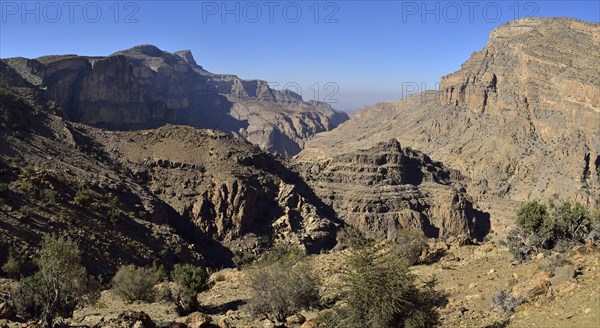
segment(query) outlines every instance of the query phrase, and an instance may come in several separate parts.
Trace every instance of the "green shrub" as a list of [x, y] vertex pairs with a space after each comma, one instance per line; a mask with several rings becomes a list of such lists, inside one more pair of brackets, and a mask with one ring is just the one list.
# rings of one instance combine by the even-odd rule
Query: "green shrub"
[[6, 183], [0, 183], [0, 195], [3, 195], [9, 191], [9, 185]]
[[47, 205], [51, 205], [56, 204], [56, 202], [58, 198], [58, 192], [54, 190], [50, 189], [41, 189], [39, 193], [39, 198]]
[[367, 328], [420, 327], [434, 327], [437, 322], [437, 314], [434, 307], [442, 301], [443, 296], [434, 290], [435, 280], [430, 281], [422, 288], [418, 288], [415, 283], [415, 278], [409, 271], [405, 261], [399, 259], [391, 253], [376, 247], [366, 247], [355, 250], [347, 260], [347, 269], [343, 275], [340, 287], [340, 295], [341, 305], [336, 313], [339, 317], [334, 324], [330, 323], [330, 327]]
[[356, 248], [365, 246], [373, 242], [364, 236], [364, 234], [357, 229], [350, 226], [346, 226], [340, 230], [337, 234], [336, 238], [337, 242], [336, 248], [341, 250], [351, 248]]
[[16, 156], [11, 158], [11, 163], [13, 167], [21, 167], [25, 165], [25, 160], [20, 156]]
[[15, 279], [15, 278], [19, 278], [21, 275], [21, 263], [17, 260], [13, 254], [9, 254], [9, 256], [6, 262], [2, 267], [2, 271], [6, 273], [9, 277]]
[[99, 195], [95, 192], [89, 189], [85, 189], [83, 190], [79, 190], [76, 194], [74, 198], [74, 201], [78, 204], [82, 206], [86, 206], [90, 205], [97, 197]]
[[54, 320], [57, 316], [64, 318], [71, 317], [77, 305], [95, 302], [99, 296], [99, 286], [93, 278], [87, 275], [86, 269], [80, 264], [81, 258], [80, 252], [76, 243], [67, 237], [54, 237], [45, 236], [37, 262], [39, 270], [35, 275], [21, 279], [19, 286], [11, 296], [10, 301], [22, 318], [27, 319], [38, 319], [42, 321], [44, 327], [52, 327]]
[[517, 227], [510, 232], [507, 239], [509, 249], [516, 259], [523, 260], [529, 258], [531, 254], [553, 249], [560, 251], [566, 251], [578, 243], [589, 241], [600, 240], [600, 233], [596, 233], [598, 223], [596, 212], [592, 212], [581, 204], [564, 201], [557, 205], [552, 198], [548, 201], [548, 205], [541, 204], [536, 201], [525, 203], [518, 209], [516, 219]]
[[524, 204], [519, 208], [517, 212], [516, 223], [519, 227], [526, 229], [530, 229], [535, 231], [539, 230], [547, 219], [547, 215], [548, 215], [546, 206], [535, 201], [531, 201]]
[[305, 258], [306, 252], [301, 248], [297, 246], [284, 243], [274, 245], [268, 252], [263, 253], [259, 260], [259, 263], [265, 265], [276, 263], [295, 263]]
[[173, 297], [180, 313], [189, 313], [195, 311], [199, 306], [197, 299], [197, 294], [207, 289], [208, 289], [209, 275], [205, 268], [195, 266], [188, 264], [176, 264], [171, 274], [173, 281], [177, 284], [176, 288], [173, 292]]
[[112, 290], [120, 297], [124, 300], [130, 302], [140, 300], [140, 301], [151, 302], [155, 300], [155, 292], [154, 287], [159, 281], [159, 274], [156, 269], [149, 267], [137, 267], [133, 265], [127, 265], [119, 268], [112, 280]]

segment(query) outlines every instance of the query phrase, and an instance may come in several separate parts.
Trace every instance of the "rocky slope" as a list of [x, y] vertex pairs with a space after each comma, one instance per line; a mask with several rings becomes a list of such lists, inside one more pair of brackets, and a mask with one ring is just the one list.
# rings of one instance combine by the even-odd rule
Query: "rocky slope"
[[402, 148], [395, 138], [389, 141], [378, 143], [370, 148], [331, 154], [323, 159], [300, 157], [296, 162], [301, 174], [314, 189], [317, 194], [334, 208], [341, 219], [373, 238], [385, 238], [394, 239], [400, 229], [418, 230], [431, 237], [448, 237], [452, 235], [462, 235], [481, 238], [489, 231], [489, 222], [484, 214], [475, 210], [460, 181], [462, 177], [455, 171], [448, 170], [440, 163], [433, 162], [428, 156], [408, 148]]
[[210, 128], [237, 134], [260, 146], [264, 150], [285, 155], [294, 155], [302, 149], [306, 140], [316, 133], [330, 130], [349, 118], [346, 114], [333, 110], [328, 104], [316, 102], [304, 102], [300, 96], [290, 91], [272, 90], [265, 81], [255, 80], [246, 81], [232, 75], [210, 73], [197, 64], [190, 51], [182, 51], [171, 54], [150, 45], [142, 45], [104, 57], [86, 57], [71, 55], [42, 57], [37, 59], [13, 58], [3, 60], [32, 84], [46, 88], [50, 97], [58, 102], [65, 110], [68, 119], [94, 126], [115, 129], [134, 129], [158, 127], [168, 123], [186, 124], [199, 128]]
[[278, 239], [301, 245], [314, 252], [335, 245], [335, 214], [315, 196], [303, 182], [280, 161], [244, 140], [222, 132], [201, 130], [184, 126], [168, 126], [157, 130], [128, 132], [107, 131], [67, 121], [54, 114], [63, 112], [61, 107], [52, 107], [45, 90], [34, 87], [5, 65], [0, 64], [3, 73], [0, 85], [0, 160], [0, 197], [0, 262], [4, 262], [10, 249], [26, 257], [33, 255], [44, 233], [65, 233], [80, 242], [88, 269], [94, 273], [113, 273], [118, 265], [129, 263], [148, 265], [155, 261], [170, 266], [178, 262], [204, 263], [217, 266], [230, 265], [234, 252], [256, 254]]
[[546, 198], [553, 194], [591, 204], [597, 203], [600, 192], [600, 73], [598, 65], [600, 54], [597, 50], [600, 33], [599, 25], [566, 18], [547, 19], [529, 18], [505, 24], [492, 32], [489, 42], [482, 51], [474, 53], [458, 72], [442, 78], [440, 91], [428, 91], [401, 101], [378, 104], [362, 111], [335, 130], [320, 134], [310, 141], [299, 157], [300, 161], [331, 158], [335, 154], [371, 147], [381, 141], [396, 138], [401, 144], [424, 152], [470, 179], [467, 189], [475, 200], [486, 204], [498, 220], [512, 217], [512, 211], [519, 202], [530, 199]]
[[89, 129], [88, 133], [108, 150], [113, 159], [122, 163], [155, 195], [173, 208], [181, 215], [189, 218], [197, 229], [235, 251], [258, 251], [260, 246], [266, 248], [275, 240], [285, 240], [293, 244], [304, 245], [310, 253], [335, 246], [335, 213], [318, 199], [297, 174], [291, 171], [281, 162], [244, 140], [219, 131], [197, 129], [189, 127], [169, 125], [155, 130], [124, 132], [111, 132]]

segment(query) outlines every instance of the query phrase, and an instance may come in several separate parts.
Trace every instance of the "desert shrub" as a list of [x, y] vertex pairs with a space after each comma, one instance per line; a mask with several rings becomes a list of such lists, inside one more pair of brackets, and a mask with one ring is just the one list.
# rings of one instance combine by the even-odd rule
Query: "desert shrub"
[[97, 198], [98, 194], [92, 190], [90, 189], [82, 189], [84, 190], [79, 190], [76, 194], [74, 198], [74, 201], [78, 204], [82, 206], [87, 206], [89, 205]]
[[504, 289], [501, 289], [492, 295], [492, 301], [495, 307], [499, 308], [505, 313], [509, 315], [514, 314], [514, 309], [518, 306], [523, 302], [523, 298], [518, 296], [513, 295], [504, 291]]
[[215, 275], [214, 280], [215, 282], [219, 282], [226, 281], [226, 278], [224, 274], [220, 273]]
[[126, 265], [120, 267], [112, 280], [112, 290], [120, 297], [124, 300], [130, 302], [140, 300], [140, 301], [151, 302], [155, 300], [155, 292], [154, 287], [159, 281], [159, 275], [156, 269], [149, 267], [137, 267], [134, 265]]
[[21, 168], [20, 177], [21, 179], [25, 180], [29, 180], [36, 176], [36, 170], [34, 166], [29, 164]]
[[284, 243], [274, 245], [268, 252], [263, 253], [259, 260], [259, 263], [265, 265], [277, 263], [295, 263], [305, 258], [306, 254], [304, 250], [300, 247]]
[[180, 313], [189, 313], [195, 311], [199, 306], [197, 299], [197, 294], [209, 288], [209, 275], [205, 268], [194, 266], [190, 264], [176, 264], [171, 274], [173, 280], [176, 284], [176, 288], [173, 292], [173, 298], [177, 306]]
[[108, 199], [108, 204], [112, 207], [116, 209], [122, 207], [122, 203], [118, 196], [113, 196]]
[[364, 236], [364, 234], [357, 229], [350, 226], [346, 226], [339, 231], [336, 236], [337, 242], [336, 249], [342, 250], [344, 249], [362, 247], [368, 245], [373, 241]]
[[93, 278], [87, 275], [86, 269], [80, 264], [81, 256], [77, 244], [69, 238], [61, 237], [56, 238], [47, 236], [44, 240], [37, 261], [40, 270], [34, 275], [21, 280], [18, 287], [11, 296], [11, 302], [21, 317], [25, 319], [41, 319], [45, 327], [52, 327], [56, 317], [69, 318], [78, 304], [95, 302], [99, 296], [98, 292], [99, 286]]
[[418, 263], [421, 255], [428, 247], [427, 241], [423, 235], [417, 232], [408, 230], [399, 230], [391, 246], [391, 251], [393, 255], [397, 256], [404, 261], [410, 266]]
[[582, 243], [588, 240], [592, 241], [596, 239], [594, 233], [597, 223], [596, 214], [579, 203], [573, 203], [566, 201], [556, 204], [554, 197], [545, 205], [535, 201], [525, 203], [518, 209], [516, 219], [517, 227], [508, 234], [507, 243], [511, 252], [516, 259], [523, 260], [529, 258], [531, 254], [548, 250], [566, 251], [578, 243]]
[[25, 164], [25, 160], [20, 156], [16, 156], [11, 158], [11, 163], [13, 167], [23, 167]]
[[251, 264], [257, 259], [256, 255], [249, 251], [237, 250], [239, 251], [235, 251], [232, 260], [233, 263], [236, 268], [242, 268]]
[[0, 195], [2, 195], [6, 194], [9, 190], [9, 185], [6, 183], [0, 183]]
[[547, 215], [548, 215], [546, 206], [535, 201], [531, 201], [524, 204], [517, 210], [516, 223], [518, 226], [526, 229], [530, 229], [535, 231], [539, 230], [547, 219]]
[[312, 273], [310, 267], [305, 263], [299, 263], [292, 267], [289, 267], [280, 263], [275, 263], [268, 265], [259, 267], [251, 270], [248, 276], [253, 295], [249, 302], [251, 308], [254, 313], [263, 313], [279, 321], [285, 321], [285, 318], [302, 310], [307, 309], [317, 304], [319, 300], [318, 286], [318, 282]]
[[48, 205], [52, 205], [55, 204], [58, 198], [58, 192], [54, 190], [50, 189], [41, 189], [39, 192], [39, 197], [44, 203]]
[[9, 256], [5, 264], [3, 264], [2, 268], [1, 268], [4, 273], [8, 275], [8, 277], [13, 278], [19, 278], [21, 275], [21, 263], [17, 260], [13, 254], [9, 254]]
[[303, 260], [304, 254], [301, 250], [292, 246], [283, 246], [272, 249], [248, 274], [248, 282], [254, 296], [249, 301], [250, 309], [256, 314], [262, 313], [280, 321], [285, 321], [285, 318], [302, 310], [316, 305], [319, 301], [319, 283], [313, 273], [309, 264]]
[[441, 302], [444, 296], [435, 291], [435, 280], [429, 281], [421, 288], [417, 287], [414, 276], [409, 272], [406, 262], [390, 253], [375, 247], [367, 247], [355, 250], [347, 260], [347, 270], [343, 274], [340, 289], [340, 304], [338, 312], [339, 318], [333, 327], [363, 328], [414, 327], [433, 327], [437, 322], [437, 314], [433, 308]]

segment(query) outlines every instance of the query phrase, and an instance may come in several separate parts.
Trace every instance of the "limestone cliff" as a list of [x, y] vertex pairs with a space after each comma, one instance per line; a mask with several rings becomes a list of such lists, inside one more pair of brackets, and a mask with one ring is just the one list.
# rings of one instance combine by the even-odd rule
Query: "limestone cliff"
[[459, 171], [470, 180], [466, 188], [474, 199], [491, 211], [498, 232], [503, 218], [510, 219], [519, 203], [526, 200], [547, 198], [554, 194], [591, 205], [597, 204], [600, 191], [600, 76], [598, 44], [600, 31], [599, 24], [564, 18], [547, 19], [539, 18], [528, 18], [503, 25], [492, 31], [489, 42], [482, 51], [474, 53], [459, 71], [442, 78], [440, 91], [427, 91], [400, 101], [377, 104], [362, 111], [333, 131], [320, 134], [308, 143], [300, 158], [320, 158], [350, 150], [369, 148], [381, 141], [396, 138], [404, 145], [427, 153], [431, 158]]
[[341, 219], [372, 237], [393, 239], [400, 228], [420, 231], [431, 237], [448, 237], [452, 235], [460, 235], [483, 238], [489, 229], [485, 215], [473, 209], [472, 203], [460, 182], [461, 178], [458, 172], [445, 169], [441, 163], [434, 162], [427, 156], [408, 148], [402, 148], [395, 138], [387, 142], [381, 142], [368, 149], [361, 149], [319, 158], [299, 157], [295, 163], [308, 184], [312, 186], [317, 194], [334, 208]]
[[211, 128], [239, 135], [268, 151], [285, 155], [296, 155], [314, 134], [334, 128], [349, 118], [346, 114], [332, 109], [328, 104], [313, 102], [304, 102], [300, 96], [288, 90], [279, 91], [270, 88], [267, 82], [259, 80], [243, 80], [234, 75], [210, 73], [197, 64], [190, 51], [181, 51], [171, 54], [150, 45], [142, 45], [104, 57], [84, 57], [73, 55], [41, 57], [37, 59], [11, 58], [3, 60], [32, 84], [47, 89], [49, 96], [56, 100], [64, 109], [68, 119], [94, 126], [112, 129], [129, 129], [152, 128], [171, 123], [190, 125], [199, 128]]

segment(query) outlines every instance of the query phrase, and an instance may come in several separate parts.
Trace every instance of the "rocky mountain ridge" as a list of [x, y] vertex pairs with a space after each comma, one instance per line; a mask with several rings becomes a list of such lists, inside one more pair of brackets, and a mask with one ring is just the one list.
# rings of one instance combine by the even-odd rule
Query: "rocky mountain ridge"
[[279, 91], [270, 88], [265, 80], [243, 80], [234, 75], [210, 73], [197, 64], [190, 51], [181, 51], [171, 54], [151, 45], [142, 45], [104, 57], [87, 57], [72, 55], [40, 57], [36, 59], [10, 58], [3, 60], [30, 83], [48, 90], [48, 95], [64, 108], [66, 119], [98, 127], [113, 129], [137, 129], [158, 127], [168, 123], [189, 125], [199, 128], [212, 128], [242, 136], [267, 151], [287, 155], [294, 155], [302, 149], [305, 141], [316, 133], [332, 129], [349, 118], [346, 114], [332, 109], [328, 104], [312, 101], [306, 102], [298, 95], [288, 90]]
[[495, 224], [501, 226], [504, 219], [510, 221], [518, 204], [525, 200], [546, 199], [554, 194], [590, 205], [598, 204], [600, 191], [600, 87], [598, 62], [600, 58], [597, 48], [600, 28], [598, 24], [563, 18], [530, 18], [507, 23], [492, 31], [489, 42], [482, 51], [474, 53], [459, 71], [442, 78], [439, 91], [428, 91], [400, 101], [376, 104], [362, 111], [333, 131], [322, 133], [312, 139], [298, 156], [298, 161], [324, 160], [346, 152], [372, 147], [382, 140], [396, 139], [403, 145], [422, 151], [468, 178], [467, 190], [473, 199], [492, 211]]
[[81, 244], [84, 259], [91, 273], [111, 274], [122, 264], [150, 265], [154, 260], [169, 267], [178, 262], [204, 263], [213, 266], [231, 265], [232, 258], [240, 251], [255, 256], [278, 240], [305, 247], [309, 253], [334, 247], [338, 222], [334, 213], [305, 186], [300, 178], [277, 159], [241, 138], [220, 131], [200, 130], [185, 126], [167, 126], [154, 130], [123, 132], [103, 130], [67, 121], [52, 113], [63, 113], [62, 108], [50, 109], [45, 90], [34, 88], [1, 62], [0, 67], [5, 73], [1, 84], [0, 151], [0, 197], [0, 261], [4, 262], [10, 250], [25, 257], [32, 255], [44, 234], [61, 233], [71, 236]]

